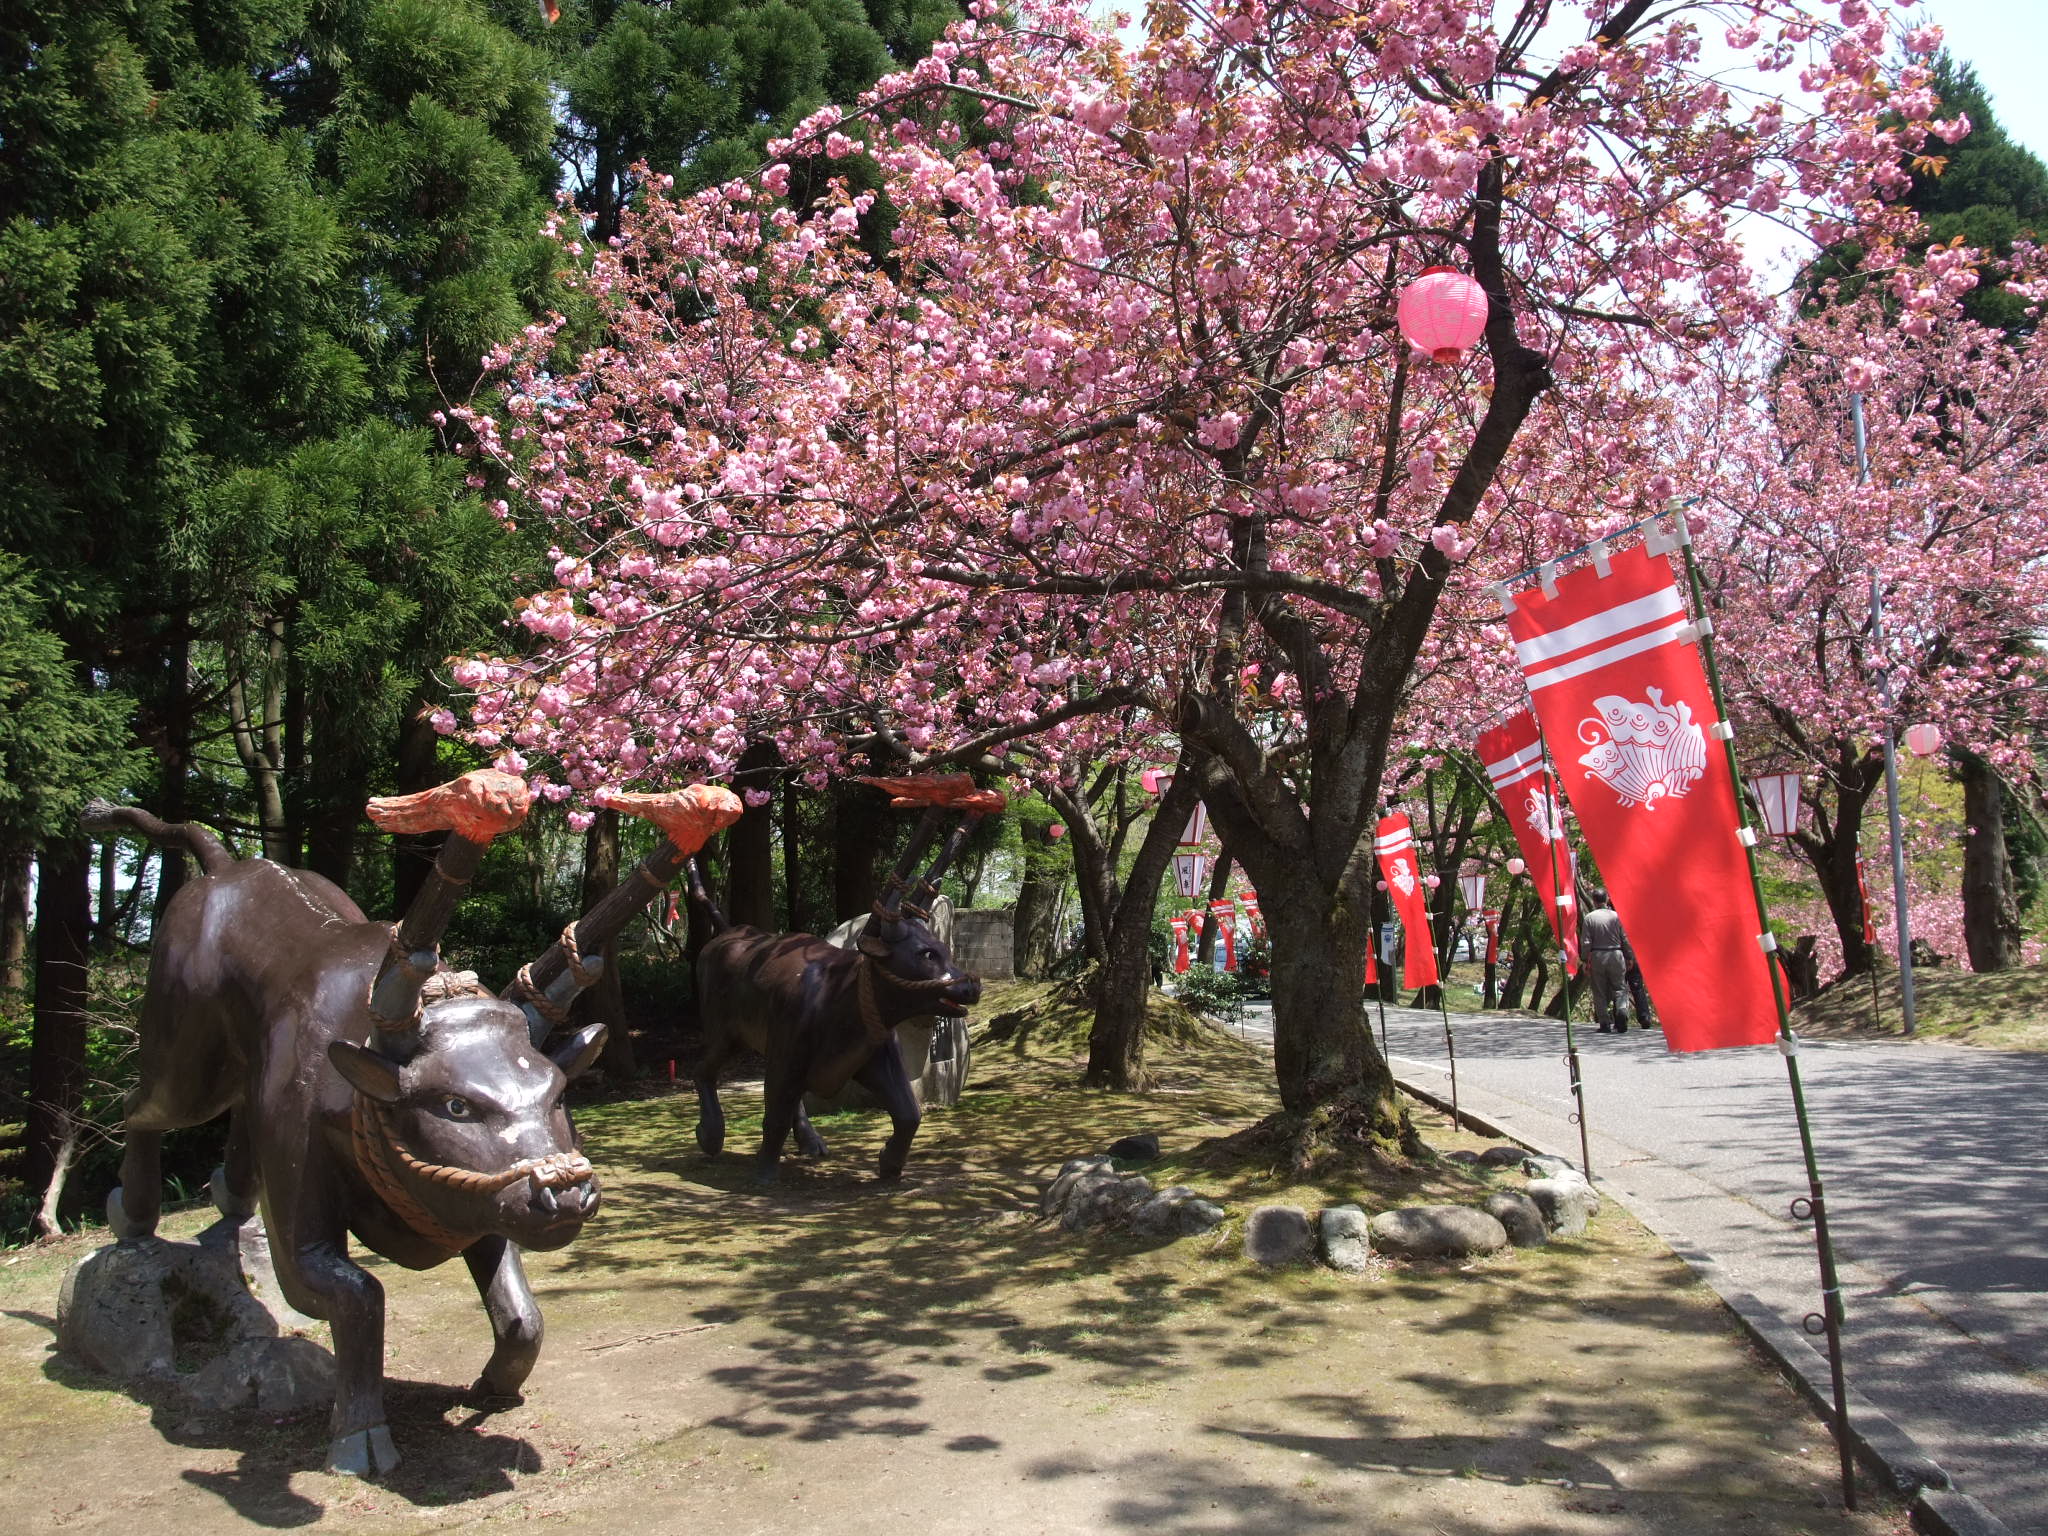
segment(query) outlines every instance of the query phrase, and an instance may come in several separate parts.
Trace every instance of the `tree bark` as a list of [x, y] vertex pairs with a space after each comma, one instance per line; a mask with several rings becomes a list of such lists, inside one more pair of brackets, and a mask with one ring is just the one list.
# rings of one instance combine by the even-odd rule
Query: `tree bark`
[[30, 1054], [25, 1183], [30, 1190], [42, 1192], [56, 1182], [68, 1137], [73, 1139], [85, 1082], [88, 996], [88, 957], [91, 934], [91, 845], [79, 840], [46, 844], [38, 863], [34, 1020]]
[[29, 849], [0, 850], [0, 991], [13, 992], [22, 989], [27, 979], [28, 896], [33, 852]]
[[[773, 859], [773, 800], [755, 806], [750, 803], [728, 833], [727, 848], [728, 865], [727, 914], [732, 922], [770, 932], [775, 930]], [[772, 790], [781, 766], [780, 755], [771, 743], [752, 743], [741, 757], [732, 780], [736, 792]]]
[[[415, 693], [403, 715], [396, 745], [396, 791], [402, 795], [432, 788], [439, 781], [438, 758], [439, 736], [426, 716], [427, 700], [424, 693]], [[394, 910], [401, 913], [408, 910], [433, 867], [446, 833], [399, 834], [392, 839]], [[361, 813], [361, 805], [355, 805], [349, 820], [351, 834]]]
[[[618, 966], [618, 942], [615, 937], [602, 952], [603, 969], [596, 983], [577, 998], [571, 1015], [578, 1028], [597, 1022], [608, 1024], [609, 1032], [599, 1063], [609, 1075], [623, 1079], [636, 1075], [637, 1061], [627, 1026], [623, 988]], [[599, 810], [585, 833], [585, 854], [581, 893], [581, 911], [587, 914], [617, 886], [620, 866], [620, 820], [618, 811]]]
[[1199, 798], [1199, 788], [1191, 764], [1184, 759], [1161, 799], [1110, 917], [1083, 1086], [1129, 1091], [1143, 1087], [1144, 1023], [1151, 987], [1149, 941], [1158, 892], [1180, 833]]
[[1213, 966], [1216, 946], [1219, 935], [1219, 923], [1212, 905], [1222, 899], [1227, 891], [1233, 867], [1233, 861], [1227, 849], [1222, 849], [1216, 857], [1201, 915], [1201, 927], [1193, 964], [1205, 967]]
[[[297, 855], [288, 845], [288, 830], [281, 776], [283, 751], [282, 722], [282, 621], [273, 619], [265, 624], [262, 660], [251, 664], [247, 659], [248, 648], [231, 641], [225, 646], [230, 675], [226, 698], [234, 748], [250, 781], [259, 821], [263, 857], [289, 867]], [[252, 698], [260, 702], [260, 709], [251, 705]]]
[[119, 844], [111, 838], [100, 844], [97, 850], [97, 886], [94, 910], [94, 943], [103, 954], [113, 948], [117, 937], [117, 881], [119, 869]]
[[1048, 820], [1024, 818], [1020, 820], [1020, 835], [1024, 848], [1024, 871], [1013, 912], [1013, 966], [1019, 979], [1040, 979], [1048, 973], [1054, 956], [1058, 912], [1067, 877], [1054, 850], [1059, 846], [1047, 836]]
[[[176, 824], [189, 819], [187, 788], [192, 754], [192, 707], [188, 632], [181, 618], [173, 623], [166, 649], [164, 687], [157, 727], [159, 772], [156, 812], [164, 821]], [[189, 856], [175, 847], [164, 846], [154, 914], [158, 919], [181, 887], [191, 870]]]
[[2023, 930], [2005, 831], [2003, 785], [1989, 761], [1974, 752], [1957, 751], [1955, 755], [1963, 785], [1965, 830], [1962, 887], [1964, 937], [1971, 969], [1980, 973], [2008, 969], [2018, 952]]
[[802, 874], [800, 798], [805, 792], [794, 774], [785, 777], [780, 789], [781, 835], [785, 898], [784, 932], [806, 932], [802, 925], [801, 878]]
[[[1788, 843], [1814, 870], [1837, 930], [1843, 958], [1842, 976], [1852, 976], [1869, 972], [1876, 958], [1863, 933], [1863, 913], [1856, 868], [1863, 819], [1869, 799], [1883, 778], [1882, 757], [1878, 751], [1860, 751], [1846, 742], [1840, 748], [1833, 778], [1835, 791], [1831, 816], [1824, 807], [1816, 807], [1812, 826], [1795, 834]], [[1890, 886], [1888, 866], [1871, 899]]]
[[1065, 820], [1065, 838], [1073, 861], [1076, 889], [1081, 905], [1084, 947], [1088, 960], [1099, 965], [1108, 961], [1108, 939], [1117, 900], [1113, 859], [1087, 797], [1055, 785], [1046, 791], [1046, 799]]
[[868, 913], [879, 895], [880, 879], [878, 868], [889, 822], [880, 797], [869, 787], [840, 781], [833, 784], [833, 923]]

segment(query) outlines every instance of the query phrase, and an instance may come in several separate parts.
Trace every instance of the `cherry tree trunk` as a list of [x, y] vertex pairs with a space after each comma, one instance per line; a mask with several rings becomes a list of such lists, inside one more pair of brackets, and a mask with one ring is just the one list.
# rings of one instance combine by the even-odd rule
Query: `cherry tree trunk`
[[1261, 906], [1270, 936], [1270, 981], [1275, 1019], [1286, 1018], [1289, 1027], [1275, 1030], [1275, 1073], [1285, 1109], [1300, 1115], [1338, 1097], [1364, 1098], [1389, 1125], [1402, 1119], [1391, 1074], [1370, 1039], [1363, 974], [1367, 930], [1363, 917], [1330, 900], [1309, 874], [1290, 876], [1256, 871]]
[[1223, 849], [1217, 855], [1203, 907], [1199, 939], [1197, 943], [1194, 964], [1206, 967], [1213, 966], [1216, 946], [1219, 935], [1218, 918], [1211, 904], [1221, 900], [1227, 891], [1233, 865], [1228, 849]]
[[[770, 932], [776, 929], [773, 881], [773, 805], [771, 800], [758, 805], [749, 804], [727, 835], [728, 879], [727, 914], [732, 922]], [[770, 789], [780, 766], [780, 756], [771, 744], [755, 743], [743, 754], [734, 777], [734, 787], [742, 792]]]
[[838, 781], [833, 786], [833, 922], [868, 913], [879, 894], [878, 865], [888, 824], [882, 801], [870, 787]]
[[2017, 955], [2023, 930], [2005, 834], [2003, 785], [1991, 764], [1978, 753], [1960, 752], [1956, 754], [1964, 791], [1965, 838], [1962, 888], [1964, 936], [1971, 970], [1981, 972], [2005, 970]]
[[[1066, 874], [1048, 859], [1028, 860], [1013, 911], [1014, 932], [1013, 965], [1019, 979], [1039, 979], [1045, 975], [1051, 964], [1056, 937], [1055, 925]], [[1024, 832], [1027, 837], [1043, 829], [1026, 822]]]
[[1159, 804], [1109, 918], [1084, 1085], [1126, 1091], [1143, 1087], [1144, 1022], [1151, 990], [1150, 935], [1160, 887], [1180, 832], [1198, 799], [1195, 777], [1184, 762]]
[[85, 1078], [88, 1001], [88, 954], [91, 935], [91, 846], [79, 841], [46, 844], [38, 863], [34, 1020], [30, 1054], [27, 1126], [26, 1184], [47, 1210], [54, 1210], [57, 1201], [44, 1197], [76, 1144], [75, 1117], [82, 1101]]
[[[637, 1072], [637, 1062], [627, 1026], [622, 982], [618, 968], [618, 944], [615, 938], [602, 952], [603, 969], [595, 985], [580, 995], [572, 1009], [572, 1018], [578, 1027], [601, 1021], [610, 1027], [600, 1062], [605, 1072], [619, 1078], [630, 1078]], [[582, 912], [587, 914], [617, 887], [620, 862], [620, 816], [615, 810], [599, 810], [585, 833], [585, 857], [581, 892]]]

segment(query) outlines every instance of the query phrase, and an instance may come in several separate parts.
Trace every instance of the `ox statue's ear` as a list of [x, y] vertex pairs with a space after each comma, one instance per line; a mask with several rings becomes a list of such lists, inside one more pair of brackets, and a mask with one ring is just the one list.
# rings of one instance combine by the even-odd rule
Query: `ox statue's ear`
[[346, 1081], [365, 1096], [382, 1103], [395, 1103], [401, 1097], [397, 1066], [369, 1049], [346, 1041], [333, 1041], [328, 1048], [328, 1059]]
[[602, 1022], [584, 1027], [550, 1055], [567, 1079], [572, 1081], [581, 1076], [593, 1063], [601, 1052], [608, 1034], [608, 1026]]

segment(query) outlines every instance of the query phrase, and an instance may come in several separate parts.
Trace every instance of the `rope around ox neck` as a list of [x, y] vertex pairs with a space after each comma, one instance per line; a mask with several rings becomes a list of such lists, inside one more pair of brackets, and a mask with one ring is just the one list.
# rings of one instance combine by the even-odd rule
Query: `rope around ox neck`
[[411, 1231], [449, 1256], [461, 1252], [485, 1234], [483, 1229], [465, 1232], [447, 1226], [417, 1199], [406, 1179], [435, 1184], [473, 1198], [488, 1199], [517, 1181], [531, 1178], [543, 1188], [565, 1188], [582, 1182], [593, 1173], [592, 1165], [578, 1152], [554, 1153], [541, 1158], [528, 1158], [492, 1174], [419, 1159], [400, 1139], [390, 1107], [359, 1092], [353, 1098], [351, 1113], [352, 1144], [357, 1165], [372, 1190]]

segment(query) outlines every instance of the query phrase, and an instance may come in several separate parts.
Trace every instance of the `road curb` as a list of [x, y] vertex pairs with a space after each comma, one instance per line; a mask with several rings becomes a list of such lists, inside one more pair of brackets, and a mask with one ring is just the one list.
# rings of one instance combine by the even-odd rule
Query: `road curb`
[[[1852, 1452], [1871, 1474], [1911, 1501], [1910, 1512], [1915, 1529], [1936, 1536], [2011, 1536], [2008, 1528], [1979, 1501], [1955, 1489], [1948, 1474], [1902, 1427], [1851, 1389], [1847, 1395], [1848, 1434]], [[1826, 1424], [1833, 1416], [1832, 1376], [1826, 1358], [1812, 1346], [1803, 1330], [1747, 1291], [1729, 1282], [1716, 1258], [1685, 1245], [1684, 1239], [1636, 1209], [1612, 1181], [1605, 1181], [1605, 1190], [1656, 1234], [1717, 1294], [1755, 1345], [1769, 1357]], [[1456, 1122], [1477, 1133], [1509, 1141], [1528, 1150], [1569, 1159], [1569, 1155], [1541, 1145], [1505, 1125], [1461, 1107], [1455, 1113]], [[1397, 1087], [1448, 1116], [1453, 1113], [1447, 1097], [1396, 1076]]]

